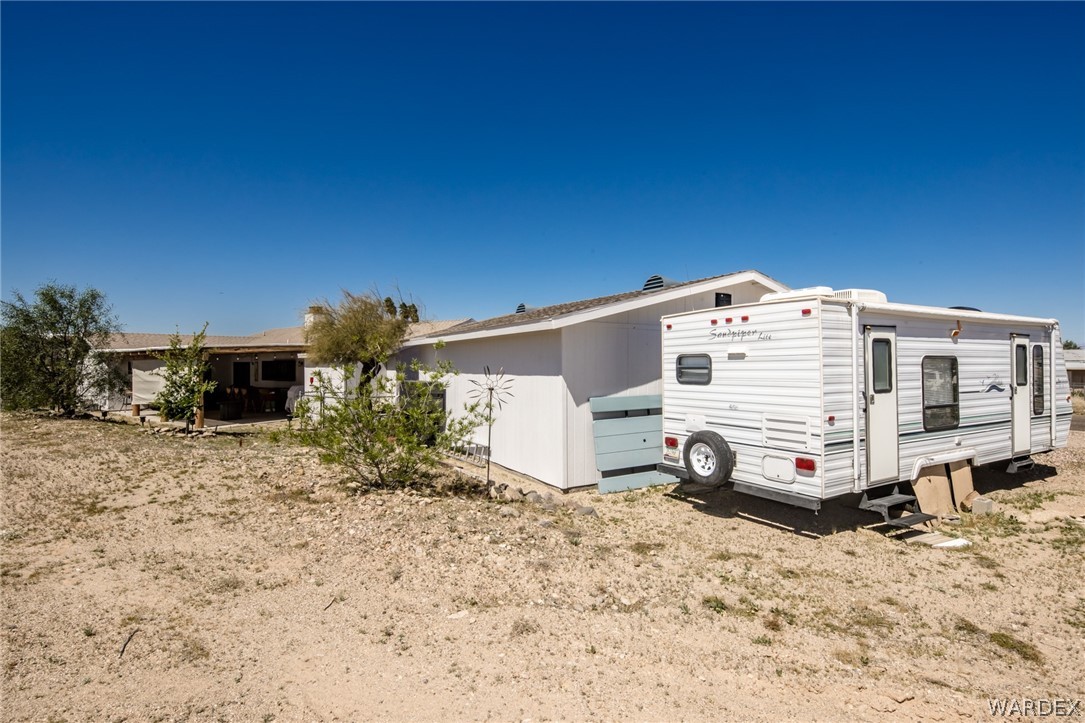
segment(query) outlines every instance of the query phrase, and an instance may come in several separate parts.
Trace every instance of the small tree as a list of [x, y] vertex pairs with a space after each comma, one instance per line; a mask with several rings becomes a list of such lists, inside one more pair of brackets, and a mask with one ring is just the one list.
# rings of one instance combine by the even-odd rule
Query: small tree
[[479, 422], [473, 408], [468, 408], [462, 417], [453, 417], [447, 413], [443, 401], [448, 379], [454, 372], [450, 362], [442, 361], [434, 369], [416, 363], [410, 368], [417, 380], [408, 380], [405, 368], [382, 376], [362, 375], [357, 365], [341, 365], [331, 374], [315, 372], [314, 395], [299, 402], [297, 414], [301, 421], [299, 435], [302, 441], [319, 449], [321, 460], [346, 467], [363, 487], [402, 488], [417, 484], [437, 465], [440, 458], [463, 440]]
[[318, 311], [306, 331], [307, 352], [310, 359], [317, 364], [339, 367], [351, 366], [363, 381], [371, 379], [381, 364], [403, 344], [409, 322], [388, 311], [387, 304], [391, 299], [382, 300], [374, 293], [356, 295], [344, 290], [342, 299], [337, 305], [323, 300], [314, 305]]
[[1063, 340], [1063, 346], [1064, 350], [1076, 350], [1081, 348], [1075, 341], [1071, 340]]
[[0, 366], [0, 395], [4, 409], [25, 409], [48, 407], [65, 414], [72, 414], [92, 395], [100, 395], [125, 388], [125, 379], [103, 353], [112, 335], [120, 332], [120, 327], [103, 293], [91, 287], [79, 292], [74, 286], [48, 283], [35, 290], [35, 302], [29, 302], [17, 291], [12, 293], [13, 302], [1, 301], [2, 325], [0, 329], [0, 346], [3, 356]]
[[165, 366], [160, 373], [164, 380], [164, 387], [154, 398], [163, 419], [184, 420], [188, 428], [203, 408], [204, 395], [214, 390], [217, 383], [207, 378], [211, 369], [206, 359], [205, 344], [207, 323], [201, 331], [194, 334], [188, 344], [184, 344], [179, 333], [175, 332], [171, 337], [169, 349], [162, 353], [160, 357], [165, 362]]

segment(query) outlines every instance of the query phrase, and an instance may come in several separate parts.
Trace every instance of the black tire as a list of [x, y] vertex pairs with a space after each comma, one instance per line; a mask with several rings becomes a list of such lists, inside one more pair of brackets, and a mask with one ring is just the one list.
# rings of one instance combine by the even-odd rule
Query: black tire
[[722, 485], [729, 480], [734, 468], [734, 455], [728, 443], [718, 433], [707, 431], [698, 431], [689, 436], [684, 446], [682, 459], [689, 478], [696, 483], [714, 487]]

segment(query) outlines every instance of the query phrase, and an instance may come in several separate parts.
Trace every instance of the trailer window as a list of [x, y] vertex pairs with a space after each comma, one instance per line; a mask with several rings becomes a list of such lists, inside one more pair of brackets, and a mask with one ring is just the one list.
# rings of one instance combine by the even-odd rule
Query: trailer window
[[892, 391], [891, 341], [887, 339], [875, 339], [872, 343], [873, 365], [873, 374], [874, 378], [873, 391], [877, 393], [886, 393]]
[[679, 355], [677, 359], [677, 381], [682, 384], [707, 385], [711, 382], [711, 357], [706, 354], [696, 354], [694, 355]]
[[1037, 415], [1043, 414], [1045, 410], [1044, 379], [1044, 370], [1043, 347], [1039, 346], [1033, 346], [1033, 413]]
[[1028, 384], [1028, 373], [1027, 346], [1024, 344], [1019, 344], [1015, 346], [1015, 384], [1019, 386], [1024, 386]]
[[956, 357], [925, 357], [922, 362], [923, 390], [923, 409], [924, 429], [928, 431], [949, 429], [953, 429], [959, 426], [959, 402], [958, 363]]

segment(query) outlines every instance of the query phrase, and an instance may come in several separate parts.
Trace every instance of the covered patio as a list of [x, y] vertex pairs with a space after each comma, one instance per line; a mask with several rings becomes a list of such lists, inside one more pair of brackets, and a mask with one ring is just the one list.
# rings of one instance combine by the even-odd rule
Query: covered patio
[[[269, 330], [249, 336], [207, 336], [204, 341], [210, 379], [216, 382], [215, 389], [205, 398], [205, 426], [286, 420], [290, 399], [300, 394], [304, 384], [305, 364], [304, 327], [298, 326]], [[102, 400], [102, 409], [114, 412], [127, 411], [137, 419], [153, 412], [154, 399], [162, 388], [163, 380], [159, 370], [165, 365], [159, 356], [169, 347], [170, 334], [116, 334], [107, 348], [116, 366], [130, 380], [127, 393]]]

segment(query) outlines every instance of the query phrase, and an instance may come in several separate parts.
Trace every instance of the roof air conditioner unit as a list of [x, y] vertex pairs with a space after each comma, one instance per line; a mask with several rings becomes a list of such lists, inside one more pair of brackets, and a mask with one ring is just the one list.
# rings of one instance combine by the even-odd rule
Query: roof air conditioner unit
[[887, 303], [887, 296], [882, 292], [869, 289], [848, 289], [835, 292], [832, 294], [833, 298], [849, 301], [879, 303]]

